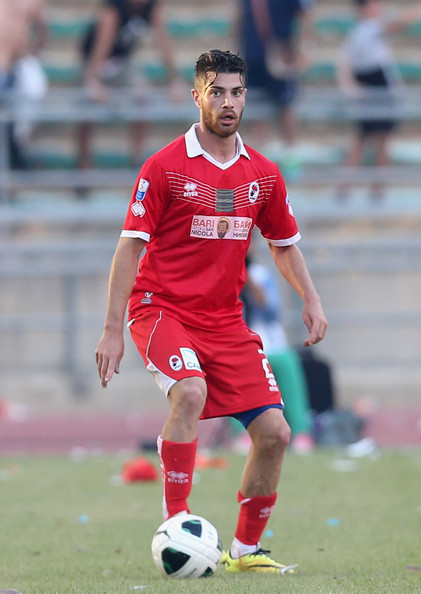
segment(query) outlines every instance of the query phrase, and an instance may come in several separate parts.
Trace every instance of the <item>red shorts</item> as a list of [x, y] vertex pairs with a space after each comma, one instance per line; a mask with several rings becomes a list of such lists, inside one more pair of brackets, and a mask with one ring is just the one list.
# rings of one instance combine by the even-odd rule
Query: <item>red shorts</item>
[[214, 332], [197, 328], [183, 324], [160, 310], [146, 312], [130, 324], [131, 335], [145, 363], [147, 369], [153, 374], [158, 385], [167, 396], [172, 385], [182, 379], [196, 376], [205, 378], [208, 392], [206, 404], [201, 418], [207, 418], [225, 416], [263, 406], [282, 403], [280, 391], [268, 361], [263, 351], [260, 337], [245, 326], [234, 332]]

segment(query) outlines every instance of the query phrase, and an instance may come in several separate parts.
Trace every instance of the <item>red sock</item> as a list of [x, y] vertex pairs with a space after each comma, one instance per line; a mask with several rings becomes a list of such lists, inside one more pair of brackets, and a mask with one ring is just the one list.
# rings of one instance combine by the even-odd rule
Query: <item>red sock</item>
[[257, 496], [250, 498], [245, 498], [239, 490], [237, 498], [240, 504], [240, 508], [237, 526], [235, 536], [238, 540], [245, 544], [253, 545], [259, 542], [264, 529], [274, 508], [277, 497], [277, 492], [269, 496]]
[[182, 511], [190, 512], [187, 503], [187, 499], [191, 491], [192, 485], [192, 477], [194, 469], [198, 439], [196, 438], [192, 443], [180, 443], [164, 440], [159, 435], [158, 440], [158, 453], [160, 457], [163, 488], [163, 515], [165, 520]]

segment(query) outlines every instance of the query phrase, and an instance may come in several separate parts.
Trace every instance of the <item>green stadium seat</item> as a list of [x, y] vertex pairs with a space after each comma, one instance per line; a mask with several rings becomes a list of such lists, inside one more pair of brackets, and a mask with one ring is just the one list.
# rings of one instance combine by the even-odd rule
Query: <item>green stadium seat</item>
[[49, 23], [48, 28], [49, 34], [52, 38], [63, 39], [71, 39], [71, 40], [82, 37], [86, 30], [89, 24], [89, 20], [61, 20], [59, 21], [53, 21]]
[[[228, 34], [231, 26], [229, 18], [220, 17], [222, 18], [200, 18], [192, 20], [171, 19], [167, 26], [169, 34], [174, 38], [198, 38], [206, 35], [220, 37]], [[50, 21], [48, 26], [50, 37], [57, 39], [76, 39], [81, 37], [85, 32], [91, 19], [83, 19], [56, 19]]]
[[310, 65], [303, 74], [304, 81], [308, 83], [329, 82], [331, 83], [335, 81], [335, 65], [331, 62], [321, 62]]
[[80, 80], [81, 76], [80, 68], [76, 65], [69, 65], [47, 64], [43, 64], [44, 68], [47, 75], [48, 79], [51, 84], [78, 84]]
[[[30, 161], [33, 162], [37, 169], [58, 170], [58, 169], [71, 170], [77, 168], [77, 159], [75, 154], [62, 151], [53, 152], [49, 150], [38, 149], [33, 155], [30, 151], [28, 155]], [[123, 168], [130, 167], [131, 163], [129, 154], [124, 152], [112, 151], [103, 151], [99, 150], [94, 152], [92, 156], [93, 166], [106, 169], [115, 168]]]
[[340, 16], [332, 16], [320, 18], [315, 22], [315, 30], [317, 35], [321, 37], [328, 36], [345, 36], [351, 29], [355, 22], [354, 17], [346, 15]]
[[226, 35], [229, 31], [231, 26], [229, 19], [223, 17], [219, 18], [203, 18], [190, 21], [174, 19], [170, 20], [168, 24], [168, 31], [172, 37], [177, 38], [191, 37], [195, 38], [207, 35], [210, 35], [218, 37]]
[[[141, 75], [153, 83], [164, 83], [167, 79], [167, 71], [165, 65], [161, 63], [145, 63], [147, 64], [139, 63], [138, 70]], [[194, 72], [194, 68], [191, 64], [187, 64], [180, 67], [179, 70], [181, 77], [190, 83], [193, 79]]]
[[421, 20], [419, 20], [409, 25], [405, 31], [405, 33], [411, 36], [421, 36]]
[[405, 81], [413, 83], [417, 82], [421, 82], [421, 64], [418, 62], [399, 62], [398, 67], [401, 75]]

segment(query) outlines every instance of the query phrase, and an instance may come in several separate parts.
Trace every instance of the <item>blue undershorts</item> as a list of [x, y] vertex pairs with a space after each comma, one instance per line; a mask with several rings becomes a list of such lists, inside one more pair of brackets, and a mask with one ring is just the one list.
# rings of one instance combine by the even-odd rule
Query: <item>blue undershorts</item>
[[239, 421], [243, 426], [246, 429], [251, 422], [264, 411], [271, 408], [278, 408], [283, 410], [284, 406], [281, 404], [273, 404], [269, 405], [263, 406], [230, 415]]

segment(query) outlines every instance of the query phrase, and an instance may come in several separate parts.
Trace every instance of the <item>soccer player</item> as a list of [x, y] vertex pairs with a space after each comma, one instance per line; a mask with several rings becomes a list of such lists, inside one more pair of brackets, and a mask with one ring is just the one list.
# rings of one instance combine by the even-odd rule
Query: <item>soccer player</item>
[[111, 266], [108, 303], [104, 331], [95, 353], [101, 382], [104, 388], [118, 370], [124, 349], [123, 331], [126, 308], [129, 304], [128, 327], [145, 364], [168, 399], [169, 413], [158, 440], [163, 482], [163, 511], [165, 519], [189, 511], [187, 499], [191, 491], [197, 444], [197, 426], [200, 418], [232, 416], [238, 419], [250, 433], [252, 443], [243, 473], [238, 494], [239, 516], [231, 549], [223, 554], [222, 561], [230, 572], [247, 571], [285, 573], [290, 569], [273, 560], [260, 547], [260, 537], [274, 508], [283, 458], [290, 436], [290, 430], [284, 418], [282, 398], [258, 335], [248, 329], [243, 319], [239, 294], [246, 278], [245, 259], [253, 228], [256, 224], [267, 241], [278, 270], [303, 299], [303, 320], [308, 329], [305, 346], [313, 345], [324, 337], [327, 325], [321, 304], [302, 255], [296, 244], [300, 236], [282, 177], [276, 165], [243, 143], [238, 131], [246, 99], [246, 64], [240, 57], [227, 51], [214, 50], [200, 55], [195, 66], [195, 87], [191, 94], [200, 114], [200, 123], [145, 161], [136, 182], [124, 225]]

